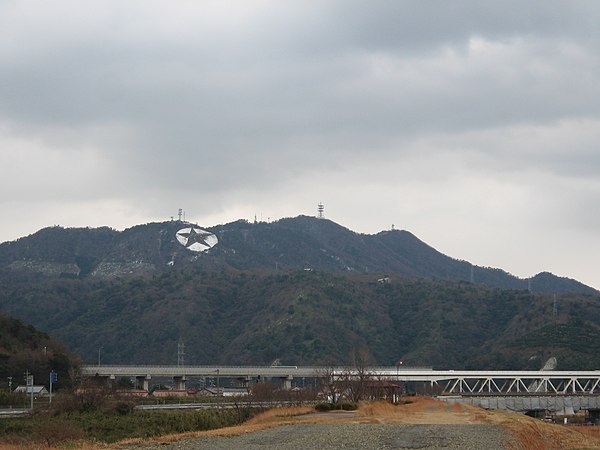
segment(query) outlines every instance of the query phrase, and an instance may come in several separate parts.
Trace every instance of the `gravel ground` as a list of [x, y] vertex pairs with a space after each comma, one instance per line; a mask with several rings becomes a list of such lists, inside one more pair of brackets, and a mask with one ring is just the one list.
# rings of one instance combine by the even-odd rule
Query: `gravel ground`
[[514, 443], [509, 434], [497, 426], [480, 424], [462, 425], [380, 424], [365, 424], [303, 425], [284, 426], [239, 436], [225, 437], [203, 437], [184, 440], [173, 443], [142, 446], [138, 445], [134, 448], [148, 450], [167, 449], [188, 450], [193, 449], [219, 450], [242, 449], [246, 450], [329, 449], [425, 449], [464, 450], [505, 449]]

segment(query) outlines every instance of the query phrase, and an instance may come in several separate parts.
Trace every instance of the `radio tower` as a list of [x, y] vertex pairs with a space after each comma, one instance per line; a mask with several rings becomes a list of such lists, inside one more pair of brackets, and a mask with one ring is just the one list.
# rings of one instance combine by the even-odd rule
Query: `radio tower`
[[321, 203], [319, 203], [318, 206], [318, 217], [319, 219], [323, 219], [324, 217], [323, 212], [324, 214], [324, 205]]

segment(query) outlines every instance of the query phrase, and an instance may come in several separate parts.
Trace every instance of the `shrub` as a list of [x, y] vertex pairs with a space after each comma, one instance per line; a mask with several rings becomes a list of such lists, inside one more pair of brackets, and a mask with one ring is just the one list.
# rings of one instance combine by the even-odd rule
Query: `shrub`
[[126, 415], [131, 413], [134, 409], [134, 404], [130, 402], [121, 401], [116, 404], [115, 408], [116, 412], [120, 415]]
[[27, 403], [27, 399], [26, 394], [24, 393], [10, 392], [6, 390], [0, 390], [0, 405], [5, 406], [21, 406]]
[[334, 405], [331, 403], [319, 403], [314, 406], [315, 410], [322, 412], [331, 411]]
[[46, 442], [49, 447], [52, 447], [58, 444], [82, 439], [84, 436], [84, 432], [79, 424], [71, 420], [62, 419], [58, 421], [45, 418], [36, 420], [35, 424], [34, 439]]
[[354, 402], [344, 402], [340, 403], [320, 403], [314, 406], [317, 411], [323, 412], [335, 410], [353, 411], [358, 408], [358, 404]]
[[[176, 433], [211, 429], [238, 424], [250, 418], [258, 412], [259, 408], [243, 407], [232, 409], [216, 409], [192, 411], [136, 411], [132, 399], [114, 399], [101, 403], [101, 407], [91, 408], [81, 408], [82, 404], [81, 399], [76, 395], [64, 395], [62, 405], [54, 404], [50, 413], [41, 410], [28, 417], [7, 418], [0, 420], [0, 449], [5, 444], [18, 444], [25, 448], [39, 448], [40, 442], [52, 448], [74, 440], [87, 439], [110, 443], [126, 438], [145, 437]], [[87, 400], [83, 405], [95, 405], [97, 402]], [[62, 406], [62, 410], [55, 407]]]

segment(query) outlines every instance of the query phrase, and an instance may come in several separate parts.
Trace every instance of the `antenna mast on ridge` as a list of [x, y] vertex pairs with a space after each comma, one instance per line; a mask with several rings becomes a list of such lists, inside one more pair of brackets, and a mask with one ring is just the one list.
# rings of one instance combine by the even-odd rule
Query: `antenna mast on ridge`
[[323, 212], [324, 214], [324, 205], [320, 202], [318, 205], [318, 217], [319, 219], [323, 219], [324, 217]]

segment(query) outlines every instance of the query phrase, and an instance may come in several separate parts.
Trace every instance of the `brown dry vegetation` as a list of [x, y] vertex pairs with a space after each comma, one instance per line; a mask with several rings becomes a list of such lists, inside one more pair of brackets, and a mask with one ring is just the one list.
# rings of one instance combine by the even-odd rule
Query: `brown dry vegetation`
[[[486, 410], [473, 406], [456, 403], [448, 403], [425, 397], [414, 397], [410, 404], [394, 405], [384, 402], [363, 403], [356, 412], [338, 411], [316, 414], [312, 408], [305, 407], [285, 408], [268, 410], [240, 426], [214, 430], [159, 437], [151, 441], [155, 443], [159, 442], [164, 443], [173, 442], [180, 439], [204, 436], [230, 436], [254, 432], [283, 425], [296, 424], [374, 423], [391, 424], [488, 424], [500, 426], [513, 436], [516, 443], [515, 450], [590, 449], [600, 449], [600, 436], [594, 434], [598, 427], [572, 427], [547, 423], [519, 414], [496, 410]], [[144, 440], [127, 440], [110, 448], [117, 448], [122, 445], [143, 444]]]
[[411, 399], [411, 403], [395, 405], [384, 402], [363, 403], [356, 412], [338, 411], [323, 413], [315, 413], [313, 408], [305, 407], [279, 408], [265, 411], [242, 425], [220, 429], [172, 435], [153, 438], [149, 440], [131, 439], [111, 445], [82, 443], [76, 448], [83, 449], [114, 449], [126, 447], [139, 446], [150, 443], [168, 443], [200, 436], [231, 436], [254, 432], [283, 425], [303, 424], [368, 423], [397, 424], [490, 424], [499, 426], [508, 431], [514, 438], [516, 445], [513, 450], [596, 449], [600, 449], [600, 433], [597, 427], [574, 427], [547, 423], [519, 414], [496, 410], [485, 410], [477, 407], [455, 403], [448, 403], [425, 397], [416, 397]]
[[472, 424], [481, 423], [497, 425], [505, 429], [513, 435], [517, 444], [516, 450], [587, 449], [600, 449], [600, 437], [593, 435], [593, 430], [598, 427], [572, 427], [548, 423], [520, 414], [497, 410], [485, 410], [481, 408], [457, 403], [447, 403], [428, 398], [416, 398], [414, 403], [396, 406], [388, 404], [377, 403], [366, 405], [359, 409], [357, 416], [358, 421], [363, 422], [370, 419], [371, 422], [389, 423], [434, 424]]

